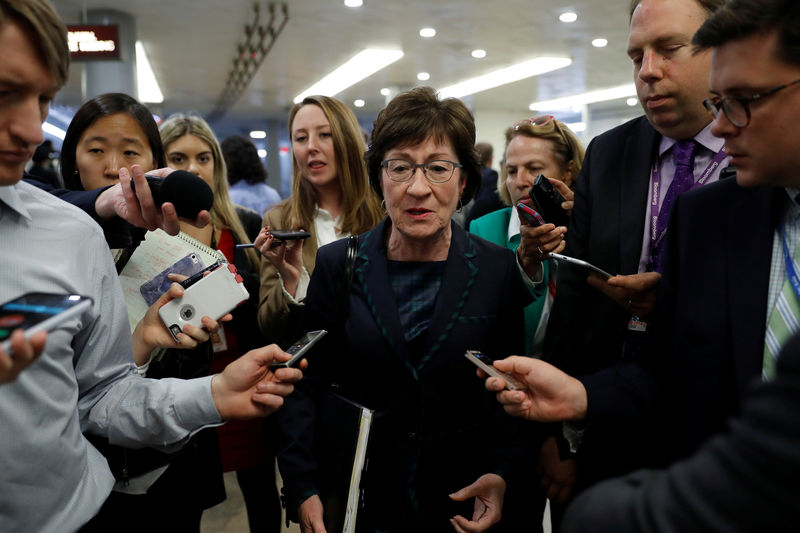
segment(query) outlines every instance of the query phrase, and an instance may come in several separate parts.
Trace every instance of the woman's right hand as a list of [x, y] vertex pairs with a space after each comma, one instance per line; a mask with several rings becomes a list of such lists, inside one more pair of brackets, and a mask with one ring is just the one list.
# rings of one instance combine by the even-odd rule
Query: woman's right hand
[[298, 513], [300, 528], [302, 533], [327, 533], [323, 521], [323, 506], [319, 495], [313, 495], [302, 503], [299, 508]]
[[275, 238], [270, 232], [270, 226], [265, 226], [254, 241], [255, 247], [278, 271], [283, 281], [286, 291], [294, 297], [303, 267], [302, 258], [302, 251], [303, 239], [298, 239], [289, 243], [283, 242], [275, 243]]

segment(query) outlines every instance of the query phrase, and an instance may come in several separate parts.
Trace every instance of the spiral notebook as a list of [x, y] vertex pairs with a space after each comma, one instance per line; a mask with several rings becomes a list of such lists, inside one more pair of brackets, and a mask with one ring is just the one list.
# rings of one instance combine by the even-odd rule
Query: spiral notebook
[[127, 308], [129, 321], [132, 331], [148, 310], [148, 305], [140, 291], [141, 285], [147, 282], [180, 259], [191, 253], [197, 254], [205, 267], [217, 261], [225, 259], [222, 253], [209, 247], [190, 236], [182, 232], [175, 236], [171, 236], [162, 230], [158, 229], [147, 233], [144, 240], [139, 244], [122, 270], [119, 277], [122, 286]]

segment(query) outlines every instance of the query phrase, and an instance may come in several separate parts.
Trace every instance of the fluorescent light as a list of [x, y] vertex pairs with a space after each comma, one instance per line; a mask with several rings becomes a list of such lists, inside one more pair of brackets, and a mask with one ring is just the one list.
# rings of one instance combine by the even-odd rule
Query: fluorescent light
[[568, 108], [575, 106], [580, 106], [598, 102], [618, 99], [637, 95], [634, 84], [626, 85], [588, 92], [560, 98], [544, 101], [539, 101], [532, 103], [529, 107], [530, 110], [550, 110]]
[[430, 38], [435, 36], [437, 32], [434, 28], [426, 27], [428, 28], [424, 28], [420, 29], [419, 34], [421, 37]]
[[353, 106], [360, 108], [365, 106], [365, 101], [362, 99], [356, 99], [353, 104], [355, 105]]
[[428, 81], [430, 78], [431, 77], [429, 73], [425, 72], [421, 72], [417, 74], [417, 79], [421, 81]]
[[60, 140], [64, 140], [66, 133], [64, 130], [46, 121], [42, 123], [42, 129], [44, 132], [49, 134], [60, 139]]
[[265, 131], [261, 130], [254, 130], [249, 133], [249, 134], [251, 138], [256, 139], [265, 139], [267, 135]]
[[403, 52], [399, 50], [365, 49], [340, 66], [332, 72], [296, 96], [293, 101], [298, 104], [308, 95], [317, 95], [333, 96], [391, 64], [403, 57]]
[[584, 122], [577, 122], [573, 123], [565, 123], [565, 127], [566, 126], [572, 131], [576, 133], [584, 132], [586, 129], [586, 123]]
[[577, 20], [577, 14], [573, 12], [564, 12], [566, 13], [562, 13], [559, 17], [559, 20], [565, 23], [569, 23], [574, 22]]
[[607, 46], [608, 42], [607, 39], [603, 38], [595, 38], [597, 39], [592, 40], [591, 44], [595, 47], [600, 48]]
[[627, 105], [632, 107], [633, 106], [637, 105], [638, 101], [639, 100], [635, 97], [631, 97], [626, 100]]
[[481, 49], [476, 49], [471, 52], [471, 56], [474, 58], [478, 59], [485, 58], [487, 54], [485, 50]]
[[162, 103], [164, 98], [149, 62], [141, 41], [135, 41], [136, 64], [138, 87], [138, 98], [141, 102], [148, 103]]
[[572, 62], [571, 58], [565, 57], [539, 57], [534, 59], [508, 67], [446, 87], [439, 91], [441, 98], [454, 97], [458, 98], [468, 95], [517, 81], [569, 66]]
[[363, 5], [363, 1], [361, 0], [344, 0], [344, 5], [348, 7], [359, 7]]
[[258, 148], [257, 153], [260, 158], [266, 158], [268, 154], [266, 149], [259, 149]]
[[391, 94], [391, 90], [388, 88], [383, 88], [380, 90], [380, 94], [384, 96], [389, 96], [387, 95]]

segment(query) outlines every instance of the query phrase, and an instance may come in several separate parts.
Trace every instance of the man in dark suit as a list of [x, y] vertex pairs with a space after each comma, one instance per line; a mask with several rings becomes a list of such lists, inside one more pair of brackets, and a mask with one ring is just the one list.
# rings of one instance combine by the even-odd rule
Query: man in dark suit
[[[800, 7], [794, 0], [731, 0], [704, 24], [693, 39], [701, 49], [715, 48], [711, 69], [711, 98], [704, 103], [713, 114], [712, 133], [726, 140], [726, 150], [738, 170], [736, 180], [725, 180], [679, 198], [672, 214], [654, 332], [655, 346], [642, 361], [576, 380], [543, 363], [520, 358], [498, 363], [498, 369], [528, 376], [532, 394], [500, 393], [508, 411], [537, 420], [586, 419], [591, 426], [612, 419], [640, 420], [660, 398], [670, 415], [660, 419], [674, 460], [697, 454], [662, 473], [639, 473], [621, 482], [597, 487], [576, 509], [572, 526], [624, 531], [745, 530], [783, 531], [796, 527], [798, 519], [796, 478], [800, 463], [797, 454], [798, 343], [794, 341], [780, 357], [780, 348], [797, 329], [800, 304], [796, 252], [800, 238], [800, 207], [796, 199], [800, 182], [800, 149], [792, 131], [800, 117]], [[726, 436], [707, 441], [724, 429], [730, 416], [744, 414]], [[771, 380], [778, 366], [778, 380], [751, 394], [752, 384]], [[642, 493], [629, 490], [640, 485]]]
[[[632, 1], [628, 54], [633, 63], [635, 86], [645, 114], [595, 138], [589, 146], [577, 184], [574, 207], [563, 254], [582, 259], [616, 275], [608, 282], [586, 272], [567, 265], [558, 270], [557, 292], [545, 339], [545, 359], [571, 374], [593, 373], [618, 363], [626, 340], [631, 344], [646, 329], [660, 278], [656, 264], [672, 200], [678, 191], [716, 181], [724, 164], [723, 142], [710, 134], [710, 116], [701, 103], [707, 92], [710, 53], [692, 54], [691, 37], [706, 18], [721, 4], [721, 0], [636, 0]], [[607, 432], [604, 437], [587, 433], [579, 458], [578, 487], [640, 465], [639, 445], [626, 446], [625, 425]], [[689, 184], [677, 181], [679, 141], [691, 141]], [[520, 257], [542, 255], [523, 230]]]

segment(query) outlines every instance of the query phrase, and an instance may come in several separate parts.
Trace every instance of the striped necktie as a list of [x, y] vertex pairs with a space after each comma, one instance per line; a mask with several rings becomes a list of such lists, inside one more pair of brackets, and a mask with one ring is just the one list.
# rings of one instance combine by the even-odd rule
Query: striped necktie
[[[774, 378], [776, 362], [781, 349], [784, 345], [800, 328], [798, 320], [800, 316], [800, 303], [792, 285], [789, 273], [787, 271], [787, 278], [784, 282], [768, 322], [765, 340], [765, 345], [762, 370], [762, 380], [768, 381]], [[793, 261], [795, 270], [799, 270], [796, 262]]]

